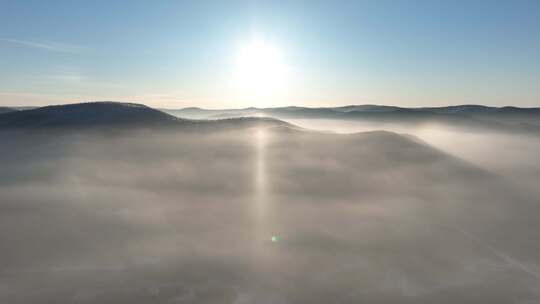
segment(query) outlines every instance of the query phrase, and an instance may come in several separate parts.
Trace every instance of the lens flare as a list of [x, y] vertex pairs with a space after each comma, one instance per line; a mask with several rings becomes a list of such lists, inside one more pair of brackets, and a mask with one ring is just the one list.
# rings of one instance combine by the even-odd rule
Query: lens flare
[[283, 54], [280, 49], [260, 39], [256, 39], [239, 48], [236, 58], [234, 80], [235, 86], [241, 98], [253, 104], [261, 106], [273, 99], [282, 97], [286, 93], [287, 75], [287, 67], [284, 61]]

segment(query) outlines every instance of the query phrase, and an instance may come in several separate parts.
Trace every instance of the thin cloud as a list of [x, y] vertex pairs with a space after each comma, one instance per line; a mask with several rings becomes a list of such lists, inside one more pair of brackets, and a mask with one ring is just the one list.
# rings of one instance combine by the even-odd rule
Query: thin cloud
[[84, 49], [78, 46], [64, 43], [39, 41], [27, 40], [11, 39], [5, 38], [0, 38], [0, 42], [7, 43], [14, 45], [32, 48], [36, 49], [40, 49], [54, 52], [71, 53], [78, 53]]

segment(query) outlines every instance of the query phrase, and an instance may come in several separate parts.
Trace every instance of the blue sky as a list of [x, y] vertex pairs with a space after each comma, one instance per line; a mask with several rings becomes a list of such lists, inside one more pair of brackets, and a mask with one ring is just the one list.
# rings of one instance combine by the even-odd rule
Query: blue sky
[[[410, 106], [469, 104], [540, 106], [540, 1], [359, 1], [79, 1], [1, 0], [0, 5], [0, 105], [42, 105], [94, 100], [111, 100], [141, 102], [153, 106], [175, 108], [187, 106], [198, 106], [214, 108], [287, 105], [328, 106], [365, 103]], [[233, 81], [238, 62], [238, 50], [255, 39], [280, 50], [280, 62], [286, 67], [286, 85], [268, 95], [247, 94], [248, 89]]]

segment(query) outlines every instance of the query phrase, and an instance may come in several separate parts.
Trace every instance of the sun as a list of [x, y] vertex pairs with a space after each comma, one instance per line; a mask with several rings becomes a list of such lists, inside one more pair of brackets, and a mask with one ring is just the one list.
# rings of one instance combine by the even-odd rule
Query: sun
[[260, 39], [255, 39], [239, 48], [236, 58], [235, 65], [235, 83], [242, 96], [256, 105], [267, 102], [267, 99], [279, 97], [285, 89], [287, 82], [287, 67], [284, 61], [283, 54], [279, 48]]

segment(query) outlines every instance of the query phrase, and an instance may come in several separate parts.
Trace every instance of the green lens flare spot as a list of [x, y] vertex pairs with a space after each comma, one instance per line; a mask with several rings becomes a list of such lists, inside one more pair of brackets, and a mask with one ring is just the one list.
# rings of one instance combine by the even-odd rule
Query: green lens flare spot
[[278, 241], [278, 237], [276, 236], [272, 236], [271, 239], [272, 242], [277, 242]]

